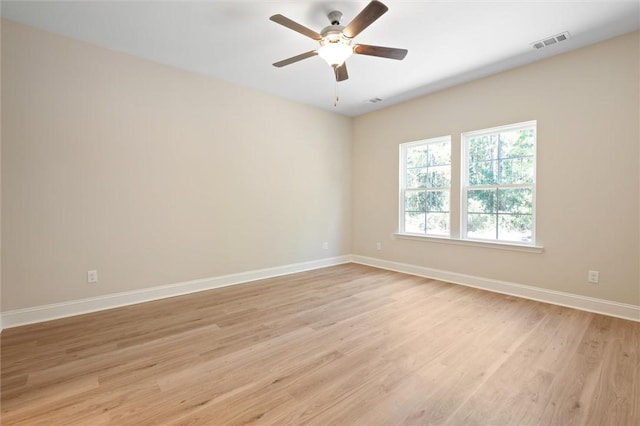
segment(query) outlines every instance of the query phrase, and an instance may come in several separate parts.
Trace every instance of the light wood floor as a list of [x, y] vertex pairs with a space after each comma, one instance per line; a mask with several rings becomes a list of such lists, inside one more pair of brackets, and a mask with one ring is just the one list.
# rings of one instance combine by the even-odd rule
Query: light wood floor
[[353, 264], [349, 264], [41, 324], [5, 330], [2, 334], [2, 423], [36, 425], [255, 424], [373, 425], [377, 424], [524, 425], [640, 425], [640, 323], [627, 321]]

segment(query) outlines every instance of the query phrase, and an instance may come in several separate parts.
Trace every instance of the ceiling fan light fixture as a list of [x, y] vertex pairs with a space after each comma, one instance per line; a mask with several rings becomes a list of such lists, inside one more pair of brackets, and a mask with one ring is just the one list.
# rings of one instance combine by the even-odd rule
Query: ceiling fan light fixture
[[336, 83], [344, 81], [349, 78], [346, 61], [351, 55], [366, 55], [398, 60], [404, 59], [408, 50], [395, 48], [361, 44], [354, 44], [354, 40], [361, 32], [387, 12], [388, 8], [378, 0], [371, 0], [346, 27], [339, 24], [343, 13], [333, 10], [327, 15], [330, 25], [317, 32], [280, 14], [271, 15], [270, 20], [299, 33], [319, 43], [321, 47], [272, 64], [279, 68], [315, 56], [319, 56], [333, 69]]
[[353, 53], [353, 47], [350, 45], [341, 41], [327, 41], [329, 42], [322, 43], [322, 45], [317, 52], [320, 57], [333, 67], [342, 65], [348, 57], [349, 58]]

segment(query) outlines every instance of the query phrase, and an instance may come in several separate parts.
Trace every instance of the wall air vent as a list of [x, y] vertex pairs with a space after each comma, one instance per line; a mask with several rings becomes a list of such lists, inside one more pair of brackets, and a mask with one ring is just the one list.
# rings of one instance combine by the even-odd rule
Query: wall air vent
[[563, 32], [563, 33], [553, 36], [531, 43], [531, 44], [535, 49], [539, 49], [548, 46], [567, 40], [570, 36], [569, 32]]

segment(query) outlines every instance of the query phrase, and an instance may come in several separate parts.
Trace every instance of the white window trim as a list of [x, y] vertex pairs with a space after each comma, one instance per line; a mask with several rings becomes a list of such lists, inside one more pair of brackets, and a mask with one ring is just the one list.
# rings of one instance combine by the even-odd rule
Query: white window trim
[[[434, 144], [447, 142], [452, 150], [452, 137], [449, 135], [402, 143], [399, 147], [399, 172], [400, 186], [398, 207], [399, 209], [398, 213], [399, 221], [398, 225], [400, 230], [404, 230], [405, 220], [404, 208], [405, 204], [404, 194], [407, 189], [406, 184], [406, 175], [405, 162], [407, 149], [411, 147], [427, 144]], [[449, 197], [449, 232], [451, 232], [451, 223], [452, 219], [451, 214], [451, 184], [447, 187], [439, 188], [421, 188], [425, 190], [435, 190], [448, 191]], [[417, 235], [435, 238], [451, 238], [451, 235], [447, 236], [437, 236], [433, 234], [428, 234], [406, 234], [409, 235]], [[453, 170], [450, 162], [450, 167], [451, 175], [453, 175]]]
[[404, 233], [399, 232], [391, 234], [392, 238], [404, 239], [417, 241], [439, 243], [466, 246], [487, 248], [522, 252], [539, 253], [543, 253], [544, 247], [539, 245], [523, 244], [489, 240], [461, 239], [448, 237], [444, 237], [429, 236], [420, 234]]
[[[461, 134], [461, 162], [460, 218], [460, 240], [466, 241], [477, 242], [485, 244], [495, 244], [524, 247], [541, 247], [536, 245], [536, 189], [537, 159], [537, 120], [533, 120], [524, 122], [473, 131], [465, 132]], [[519, 130], [526, 129], [534, 126], [534, 138], [535, 148], [533, 156], [534, 163], [533, 178], [533, 182], [529, 184], [496, 185], [474, 186], [473, 189], [492, 189], [497, 187], [504, 188], [532, 187], [532, 238], [531, 242], [511, 242], [499, 240], [491, 240], [472, 238], [466, 237], [467, 233], [467, 209], [468, 175], [468, 138], [493, 134], [500, 132]]]

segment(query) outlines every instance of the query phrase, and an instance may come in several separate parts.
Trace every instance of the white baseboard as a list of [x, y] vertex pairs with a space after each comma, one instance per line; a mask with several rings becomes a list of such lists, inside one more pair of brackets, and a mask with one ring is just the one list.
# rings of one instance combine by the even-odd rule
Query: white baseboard
[[207, 290], [268, 278], [351, 262], [351, 256], [335, 257], [300, 263], [221, 276], [120, 293], [96, 297], [3, 312], [0, 318], [0, 324], [7, 328], [36, 323], [130, 305]]
[[626, 304], [524, 285], [402, 263], [356, 255], [346, 255], [331, 258], [233, 274], [102, 296], [3, 312], [0, 316], [0, 329], [36, 323], [166, 298], [269, 278], [352, 262], [375, 267], [477, 288], [572, 308], [640, 322], [640, 306]]
[[611, 316], [640, 322], [640, 306], [621, 303], [551, 290], [519, 284], [473, 276], [452, 272], [357, 255], [351, 255], [352, 262], [374, 267], [401, 272], [409, 274], [467, 286], [543, 302]]

